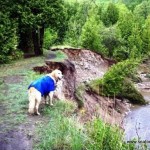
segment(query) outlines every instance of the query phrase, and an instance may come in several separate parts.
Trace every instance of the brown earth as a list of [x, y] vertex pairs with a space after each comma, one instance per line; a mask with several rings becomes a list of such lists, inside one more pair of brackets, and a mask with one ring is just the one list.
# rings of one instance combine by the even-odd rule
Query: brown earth
[[[29, 60], [25, 62], [18, 62], [7, 67], [1, 68], [1, 74], [2, 78], [0, 78], [0, 84], [5, 82], [5, 86], [1, 90], [0, 94], [9, 96], [9, 93], [6, 91], [11, 91], [7, 85], [10, 84], [15, 84], [22, 83], [24, 78], [24, 74], [29, 70], [34, 67], [34, 70], [43, 73], [51, 72], [53, 69], [58, 68], [63, 72], [64, 76], [64, 80], [62, 94], [61, 96], [67, 99], [72, 99], [78, 103], [75, 93], [78, 88], [83, 83], [86, 89], [82, 92], [81, 90], [81, 96], [83, 100], [84, 107], [76, 110], [76, 112], [82, 122], [84, 123], [96, 117], [100, 117], [106, 122], [113, 124], [121, 125], [125, 114], [128, 110], [129, 106], [130, 105], [117, 99], [115, 101], [111, 99], [104, 97], [99, 96], [87, 89], [85, 84], [91, 80], [98, 78], [101, 78], [108, 69], [110, 65], [114, 63], [112, 60], [106, 59], [99, 55], [95, 53], [88, 50], [74, 49], [64, 49], [62, 50], [69, 58], [61, 62], [55, 62], [51, 61], [55, 58], [54, 52], [49, 54], [47, 59], [45, 60], [46, 65], [43, 64], [43, 58], [39, 60], [37, 58]], [[37, 140], [34, 133], [35, 131], [35, 126], [47, 120], [44, 116], [28, 116], [26, 113], [26, 121], [21, 124], [12, 126], [11, 121], [7, 121], [0, 120], [0, 150], [29, 150], [33, 149], [33, 143], [38, 142], [38, 138]], [[0, 107], [0, 113], [3, 120], [7, 112], [7, 106], [6, 108], [7, 103], [3, 105], [3, 100], [1, 100]], [[19, 115], [14, 113], [15, 114], [11, 114], [12, 119]], [[23, 109], [23, 113], [27, 111], [27, 106]], [[12, 75], [12, 71], [18, 72]], [[39, 67], [38, 65], [43, 65]], [[5, 74], [2, 73], [5, 72]]]
[[[100, 55], [89, 50], [79, 49], [62, 49], [61, 51], [65, 53], [68, 57], [68, 58], [61, 62], [55, 62], [51, 60], [51, 57], [49, 53], [48, 57], [45, 62], [46, 64], [45, 66], [35, 67], [34, 69], [35, 71], [39, 71], [40, 73], [45, 72], [49, 72], [54, 69], [59, 69], [63, 72], [64, 76], [63, 87], [62, 91], [63, 95], [66, 99], [71, 99], [75, 100], [79, 103], [77, 98], [76, 91], [81, 84], [85, 84], [85, 91], [81, 92], [80, 96], [83, 102], [82, 109], [81, 107], [79, 111], [77, 111], [79, 116], [80, 116], [81, 122], [85, 122], [97, 116], [101, 118], [106, 122], [113, 124], [117, 124], [117, 125], [121, 126], [123, 119], [126, 113], [129, 109], [130, 105], [127, 103], [117, 99], [114, 100], [106, 97], [102, 97], [97, 95], [86, 88], [86, 83], [94, 79], [101, 78], [102, 78], [105, 73], [114, 62], [111, 60], [104, 58]], [[53, 49], [54, 52], [57, 49]]]

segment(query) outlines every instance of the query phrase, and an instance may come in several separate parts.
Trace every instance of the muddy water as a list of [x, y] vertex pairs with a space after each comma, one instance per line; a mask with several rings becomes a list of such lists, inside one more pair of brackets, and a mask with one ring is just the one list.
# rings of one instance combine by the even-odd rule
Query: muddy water
[[[145, 106], [134, 106], [126, 117], [124, 121], [125, 136], [125, 140], [127, 141], [131, 141], [132, 139], [136, 139], [140, 141], [142, 143], [146, 142], [146, 143], [150, 145], [150, 104], [149, 104]], [[141, 92], [145, 99], [146, 100], [150, 103], [150, 91], [141, 91]]]

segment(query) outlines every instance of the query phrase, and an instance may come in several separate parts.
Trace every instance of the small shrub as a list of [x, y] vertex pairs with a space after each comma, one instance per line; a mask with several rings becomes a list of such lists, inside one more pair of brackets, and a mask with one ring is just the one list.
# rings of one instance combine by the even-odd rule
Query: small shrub
[[123, 142], [123, 132], [117, 127], [113, 127], [107, 124], [106, 124], [100, 120], [99, 119], [95, 119], [94, 121], [89, 124], [88, 125], [88, 132], [90, 139], [89, 143], [87, 147], [88, 150], [134, 150], [134, 144], [130, 144], [128, 145]]
[[97, 22], [95, 16], [91, 16], [86, 22], [82, 29], [81, 38], [80, 36], [81, 40], [81, 46], [88, 49], [92, 50], [101, 54], [102, 54], [106, 55], [106, 51], [104, 47], [104, 45], [102, 45], [102, 38], [100, 34], [100, 33], [103, 28], [102, 22], [98, 23], [100, 22]]
[[[104, 76], [103, 79], [95, 80], [91, 82], [89, 86], [96, 92], [100, 94], [100, 95], [114, 97], [114, 96], [123, 98], [128, 98], [132, 102], [134, 103], [145, 104], [145, 101], [143, 97], [135, 88], [132, 84], [131, 82], [127, 82], [127, 77], [128, 77], [132, 74], [133, 74], [135, 70], [137, 65], [138, 65], [138, 60], [134, 60], [130, 59], [132, 60], [127, 60], [120, 62], [115, 65], [112, 66], [109, 70]], [[135, 96], [135, 100], [134, 98]]]
[[55, 44], [54, 43], [57, 38], [57, 33], [52, 30], [53, 29], [47, 28], [44, 33], [44, 39], [43, 48], [47, 49], [51, 49], [49, 48], [53, 45], [51, 44]]
[[78, 108], [80, 108], [84, 107], [84, 100], [83, 95], [85, 91], [85, 89], [86, 89], [84, 84], [82, 85], [81, 85], [76, 89], [75, 94], [76, 99], [78, 106]]

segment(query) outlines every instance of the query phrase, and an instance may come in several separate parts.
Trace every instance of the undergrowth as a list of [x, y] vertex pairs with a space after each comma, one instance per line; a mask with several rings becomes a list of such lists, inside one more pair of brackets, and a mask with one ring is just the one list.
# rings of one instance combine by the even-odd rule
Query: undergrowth
[[134, 150], [134, 145], [132, 144], [127, 144], [123, 142], [123, 132], [117, 127], [113, 127], [107, 124], [106, 124], [98, 118], [86, 124], [81, 124], [77, 116], [75, 115], [74, 110], [76, 107], [73, 102], [63, 101], [59, 101], [55, 103], [55, 107], [52, 107], [50, 110], [48, 107], [44, 109], [44, 115], [49, 116], [49, 120], [48, 123], [40, 124], [37, 131], [37, 135], [41, 138], [39, 139], [39, 143], [35, 145], [34, 150], [45, 150], [49, 149], [54, 150]]
[[128, 100], [132, 103], [141, 104], [146, 104], [146, 103], [143, 97], [137, 90], [129, 79], [129, 77], [133, 74], [134, 74], [139, 62], [139, 60], [135, 60], [129, 59], [131, 60], [126, 60], [118, 63], [114, 65], [107, 71], [102, 79], [97, 79], [92, 81], [89, 85], [93, 91], [94, 91], [98, 94], [103, 95], [101, 96], [115, 97], [123, 99], [123, 98], [130, 99]]
[[[44, 111], [42, 113], [45, 120], [38, 124], [36, 124], [37, 128], [35, 135], [37, 137], [37, 141], [34, 144], [34, 150], [130, 150], [134, 149], [133, 145], [124, 143], [123, 140], [123, 135], [121, 131], [116, 127], [112, 127], [108, 125], [103, 122], [98, 118], [86, 124], [81, 124], [77, 115], [74, 110], [76, 109], [76, 105], [74, 103], [66, 101], [56, 101], [54, 107], [44, 107]], [[37, 58], [33, 58], [26, 61], [18, 61], [12, 65], [8, 65], [0, 66], [1, 71], [0, 76], [0, 103], [2, 107], [0, 120], [0, 124], [10, 127], [17, 124], [22, 123], [27, 119], [27, 109], [28, 103], [27, 92], [27, 88], [30, 82], [38, 78], [43, 75], [36, 74], [32, 71], [29, 71], [33, 64], [39, 65], [41, 59]], [[17, 78], [21, 76], [21, 80]], [[13, 80], [9, 80], [12, 78]]]

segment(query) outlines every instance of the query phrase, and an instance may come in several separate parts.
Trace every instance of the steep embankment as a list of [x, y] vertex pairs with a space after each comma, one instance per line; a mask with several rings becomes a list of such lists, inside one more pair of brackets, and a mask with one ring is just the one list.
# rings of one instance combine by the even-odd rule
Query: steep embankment
[[112, 124], [116, 124], [121, 125], [123, 117], [128, 110], [129, 108], [129, 104], [125, 102], [122, 102], [118, 99], [114, 100], [109, 98], [99, 96], [93, 92], [89, 89], [86, 83], [87, 83], [92, 80], [98, 78], [102, 78], [105, 73], [108, 69], [110, 65], [114, 63], [112, 60], [106, 59], [104, 58], [100, 55], [91, 51], [82, 49], [62, 49], [61, 52], [67, 56], [64, 60], [60, 60], [56, 59], [56, 53], [58, 53], [55, 48], [53, 51], [50, 51], [45, 62], [46, 62], [46, 66], [35, 67], [34, 69], [35, 71], [44, 72], [48, 72], [52, 70], [53, 69], [58, 68], [62, 71], [64, 75], [64, 79], [62, 93], [58, 96], [63, 98], [76, 100], [79, 108], [81, 108], [77, 112], [80, 117], [81, 122], [85, 122], [97, 116], [98, 116], [103, 119], [103, 120]]

